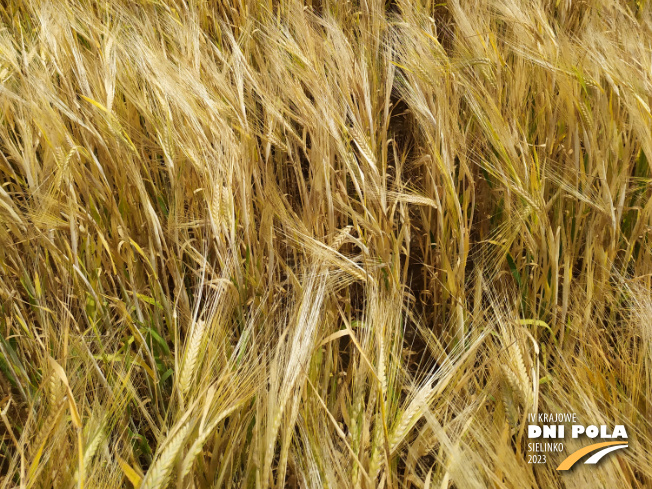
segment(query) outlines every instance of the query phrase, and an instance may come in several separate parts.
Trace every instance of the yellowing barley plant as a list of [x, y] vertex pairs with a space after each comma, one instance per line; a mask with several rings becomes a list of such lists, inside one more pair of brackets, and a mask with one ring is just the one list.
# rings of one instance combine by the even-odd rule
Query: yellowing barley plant
[[[233, 488], [652, 488], [652, 6], [645, 0], [3, 0], [0, 13], [0, 489]], [[580, 462], [568, 472], [556, 469], [571, 453], [603, 437], [558, 439], [531, 438], [528, 427], [543, 414], [571, 413], [582, 426], [625, 427], [628, 446], [591, 465]], [[531, 443], [563, 443], [562, 450], [533, 451]]]

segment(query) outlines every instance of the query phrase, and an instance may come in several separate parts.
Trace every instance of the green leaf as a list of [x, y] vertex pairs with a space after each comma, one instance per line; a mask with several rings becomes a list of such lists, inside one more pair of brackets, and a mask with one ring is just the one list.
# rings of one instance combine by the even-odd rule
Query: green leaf
[[145, 302], [155, 306], [161, 310], [163, 310], [164, 309], [162, 305], [157, 301], [153, 298], [142, 294], [137, 294], [137, 297], [141, 300]]
[[156, 331], [149, 327], [146, 331], [150, 334], [155, 341], [161, 346], [164, 352], [168, 355], [170, 354], [170, 351], [168, 346], [166, 342]]
[[510, 253], [508, 252], [506, 256], [507, 256], [507, 261], [511, 272], [519, 287], [521, 287], [521, 277], [514, 260]]

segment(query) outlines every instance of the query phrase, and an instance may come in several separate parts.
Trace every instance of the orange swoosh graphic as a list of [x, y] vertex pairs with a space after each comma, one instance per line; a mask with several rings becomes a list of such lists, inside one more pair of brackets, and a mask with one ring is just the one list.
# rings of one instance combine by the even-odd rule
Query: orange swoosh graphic
[[574, 452], [570, 455], [558, 466], [556, 470], [568, 470], [580, 459], [585, 455], [591, 452], [600, 448], [616, 445], [627, 445], [627, 442], [617, 441], [615, 442], [605, 442], [593, 444], [585, 447]]

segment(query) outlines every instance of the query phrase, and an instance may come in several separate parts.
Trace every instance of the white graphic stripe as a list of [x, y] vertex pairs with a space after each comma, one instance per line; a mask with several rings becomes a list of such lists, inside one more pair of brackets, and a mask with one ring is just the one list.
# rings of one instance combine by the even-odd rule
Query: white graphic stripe
[[629, 445], [625, 444], [623, 445], [618, 445], [607, 447], [597, 452], [588, 459], [584, 464], [595, 464], [601, 460], [604, 456], [611, 452], [623, 448], [625, 448]]

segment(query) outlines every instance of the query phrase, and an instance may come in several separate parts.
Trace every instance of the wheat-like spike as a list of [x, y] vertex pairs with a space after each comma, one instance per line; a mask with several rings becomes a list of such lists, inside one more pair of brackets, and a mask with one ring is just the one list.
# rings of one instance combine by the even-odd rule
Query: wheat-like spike
[[209, 208], [211, 213], [212, 220], [216, 225], [219, 230], [219, 223], [221, 222], [222, 204], [222, 192], [221, 187], [213, 190]]
[[331, 248], [337, 251], [339, 249], [349, 236], [350, 231], [353, 227], [352, 225], [348, 225], [339, 232], [336, 237], [332, 240]]
[[189, 474], [192, 468], [193, 464], [209, 437], [214, 431], [218, 424], [235, 411], [239, 406], [238, 404], [223, 412], [214, 420], [209, 423], [199, 435], [188, 451], [182, 463], [179, 479], [181, 481]]
[[383, 403], [387, 392], [386, 364], [385, 361], [385, 345], [384, 338], [381, 336], [379, 340], [379, 352], [378, 377], [380, 381], [381, 386], [381, 390], [383, 397]]
[[32, 450], [38, 450], [50, 434], [53, 429], [56, 425], [59, 419], [65, 410], [67, 404], [60, 401], [58, 406], [55, 410], [55, 405], [52, 405], [50, 409], [50, 413], [41, 426], [37, 435], [31, 445]]
[[232, 220], [234, 208], [234, 196], [231, 190], [225, 185], [221, 185], [221, 211], [228, 219], [230, 221]]
[[59, 400], [63, 391], [61, 388], [62, 384], [58, 377], [52, 372], [48, 377], [46, 385], [48, 396], [48, 401], [50, 409], [54, 408], [59, 405]]
[[364, 158], [368, 164], [368, 167], [372, 170], [374, 174], [378, 175], [378, 170], [377, 166], [376, 159], [371, 148], [370, 147], [366, 137], [361, 132], [359, 128], [355, 124], [350, 130], [353, 139]]
[[171, 474], [173, 466], [178, 454], [182, 448], [188, 434], [192, 427], [192, 423], [187, 423], [181, 427], [171, 439], [165, 443], [165, 447], [148, 472], [142, 484], [140, 489], [159, 489], [165, 486]]
[[202, 343], [203, 338], [206, 327], [206, 323], [202, 320], [195, 321], [195, 323], [186, 352], [186, 357], [182, 369], [179, 382], [179, 387], [182, 394], [187, 393], [194, 381], [195, 371], [197, 365], [197, 361]]
[[519, 381], [517, 389], [522, 393], [526, 404], [526, 409], [530, 408], [532, 404], [534, 395], [532, 386], [523, 359], [519, 344], [515, 343], [512, 347], [512, 352], [517, 369]]
[[433, 389], [429, 387], [424, 387], [419, 391], [406, 410], [400, 416], [400, 422], [389, 436], [390, 450], [393, 452], [402, 441], [405, 436], [417, 420], [418, 415], [422, 412]]
[[509, 369], [505, 368], [503, 370], [508, 381], [503, 380], [501, 389], [502, 399], [505, 410], [506, 417], [510, 426], [513, 428], [517, 425], [518, 416], [514, 401], [514, 393], [512, 385], [516, 377], [514, 375]]
[[435, 208], [439, 208], [435, 200], [421, 195], [408, 193], [388, 192], [388, 197], [394, 199], [398, 202], [402, 202], [420, 205]]
[[359, 421], [363, 413], [364, 391], [364, 384], [359, 380], [355, 382], [353, 397], [353, 411], [351, 415], [351, 424], [350, 428], [353, 444], [353, 448], [356, 449], [359, 443], [361, 433], [361, 429]]
[[371, 459], [369, 465], [369, 475], [372, 480], [375, 480], [380, 470], [381, 462], [383, 456], [382, 437], [383, 435], [382, 420], [378, 419], [381, 414], [377, 414], [374, 423], [371, 454]]
[[[266, 470], [265, 471], [266, 476], [272, 463], [272, 458], [277, 438], [277, 434], [280, 426], [285, 409], [285, 402], [281, 401], [280, 405], [275, 408], [275, 413], [271, 425], [270, 434], [267, 445], [265, 449], [265, 454], [264, 461]], [[265, 486], [268, 484], [267, 477], [264, 482]]]
[[105, 437], [105, 430], [101, 427], [94, 433], [93, 437], [87, 445], [86, 445], [83, 457], [83, 465], [86, 469], [85, 471], [87, 474], [90, 467], [90, 463], [101, 443]]

